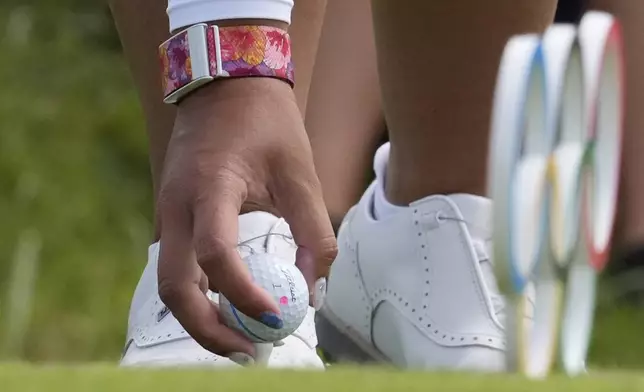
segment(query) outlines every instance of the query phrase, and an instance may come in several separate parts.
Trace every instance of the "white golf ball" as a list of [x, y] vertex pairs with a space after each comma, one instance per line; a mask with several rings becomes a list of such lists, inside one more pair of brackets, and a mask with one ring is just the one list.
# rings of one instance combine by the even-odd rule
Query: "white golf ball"
[[307, 313], [309, 302], [308, 286], [301, 272], [295, 265], [286, 262], [275, 255], [267, 254], [254, 254], [243, 259], [255, 283], [268, 292], [279, 306], [283, 327], [279, 329], [273, 329], [245, 315], [235, 308], [221, 293], [219, 299], [220, 312], [226, 325], [241, 332], [250, 340], [254, 342], [276, 342], [292, 334], [302, 323]]

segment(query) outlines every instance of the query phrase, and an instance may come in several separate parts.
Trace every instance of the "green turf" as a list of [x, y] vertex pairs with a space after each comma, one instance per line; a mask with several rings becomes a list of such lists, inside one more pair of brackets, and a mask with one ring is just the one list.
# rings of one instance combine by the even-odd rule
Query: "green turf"
[[0, 366], [0, 389], [4, 392], [14, 391], [27, 392], [31, 391], [66, 392], [79, 391], [88, 392], [112, 391], [116, 392], [141, 391], [242, 391], [305, 391], [309, 392], [328, 391], [483, 391], [505, 392], [552, 391], [588, 392], [613, 390], [622, 392], [633, 391], [644, 391], [644, 376], [626, 373], [604, 373], [572, 379], [561, 376], [553, 377], [545, 381], [531, 381], [515, 376], [490, 376], [455, 374], [420, 373], [368, 368], [356, 369], [333, 369], [325, 373], [319, 372], [269, 371], [251, 370], [228, 371], [146, 370], [125, 370], [102, 366], [88, 367], [36, 367], [17, 365]]

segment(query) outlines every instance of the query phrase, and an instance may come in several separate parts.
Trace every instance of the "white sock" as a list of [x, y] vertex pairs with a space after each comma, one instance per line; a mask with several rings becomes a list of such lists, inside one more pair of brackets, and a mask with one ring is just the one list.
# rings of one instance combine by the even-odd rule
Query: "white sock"
[[[407, 206], [393, 205], [387, 198], [385, 192], [386, 174], [386, 170], [388, 162], [390, 147], [388, 142], [379, 148], [374, 156], [373, 166], [376, 177], [376, 188], [374, 193], [373, 208], [373, 215], [376, 220], [383, 219], [404, 210]], [[459, 206], [462, 213], [466, 219], [474, 219], [474, 221], [480, 220], [477, 216], [482, 211], [487, 211], [492, 207], [488, 207], [491, 202], [488, 198], [467, 194], [453, 194], [448, 196]], [[480, 224], [485, 228], [488, 224]]]
[[390, 146], [388, 142], [379, 148], [376, 153], [374, 159], [374, 169], [376, 176], [376, 187], [374, 197], [373, 213], [375, 219], [382, 219], [405, 209], [408, 206], [400, 206], [392, 204], [386, 197], [385, 192], [385, 178]]
[[384, 184], [381, 182], [379, 182], [376, 190], [374, 196], [374, 202], [373, 211], [375, 219], [379, 220], [395, 214], [405, 209], [407, 206], [401, 206], [392, 204], [386, 197], [384, 190]]

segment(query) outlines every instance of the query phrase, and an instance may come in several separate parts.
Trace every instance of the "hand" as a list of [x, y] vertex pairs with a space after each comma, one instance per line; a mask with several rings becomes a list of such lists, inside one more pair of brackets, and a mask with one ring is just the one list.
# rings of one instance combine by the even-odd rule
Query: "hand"
[[239, 211], [264, 210], [283, 216], [291, 226], [298, 247], [297, 264], [306, 276], [311, 293], [317, 278], [326, 276], [337, 251], [334, 233], [323, 201], [320, 184], [314, 169], [310, 145], [291, 88], [282, 81], [266, 78], [244, 78], [217, 81], [194, 92], [179, 105], [174, 131], [168, 147], [158, 205], [161, 227], [161, 243], [158, 276], [160, 297], [191, 336], [206, 349], [220, 355], [245, 353], [254, 356], [253, 345], [240, 334], [224, 326], [219, 317], [218, 308], [204, 295], [208, 288], [221, 292], [242, 312], [272, 328], [279, 328], [281, 321], [278, 306], [264, 290], [254, 285], [237, 252]]

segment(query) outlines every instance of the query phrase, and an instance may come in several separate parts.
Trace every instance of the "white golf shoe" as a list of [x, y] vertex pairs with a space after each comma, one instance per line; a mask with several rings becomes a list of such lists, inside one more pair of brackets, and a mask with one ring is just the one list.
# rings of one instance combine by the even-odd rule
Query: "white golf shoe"
[[[394, 213], [375, 219], [373, 210], [375, 193], [381, 185], [377, 179], [367, 190], [358, 204], [349, 211], [340, 228], [338, 238], [339, 254], [331, 269], [325, 302], [316, 319], [320, 347], [331, 360], [370, 361], [388, 362], [407, 368], [489, 371], [502, 371], [504, 366], [503, 300], [498, 292], [489, 255], [491, 204], [489, 199], [471, 195], [431, 196], [413, 203], [407, 207], [398, 207]], [[388, 152], [380, 150], [375, 159], [388, 159]], [[375, 163], [376, 171], [384, 172], [385, 163]]]
[[[148, 263], [138, 284], [132, 301], [128, 323], [127, 342], [121, 362], [121, 366], [191, 366], [240, 367], [236, 363], [227, 358], [213, 354], [203, 348], [189, 336], [158, 296], [157, 273], [157, 263], [159, 246], [157, 242], [149, 248]], [[287, 260], [295, 260], [296, 248], [289, 228], [285, 221], [265, 212], [254, 212], [239, 216], [239, 251], [243, 257], [251, 253], [260, 252], [273, 253]], [[314, 322], [314, 309], [310, 307], [306, 319], [295, 333], [283, 340], [283, 345], [274, 347], [268, 363], [268, 367], [283, 368], [324, 368], [324, 364], [317, 354], [316, 349], [317, 341]], [[216, 293], [208, 292], [214, 302], [219, 301]]]

